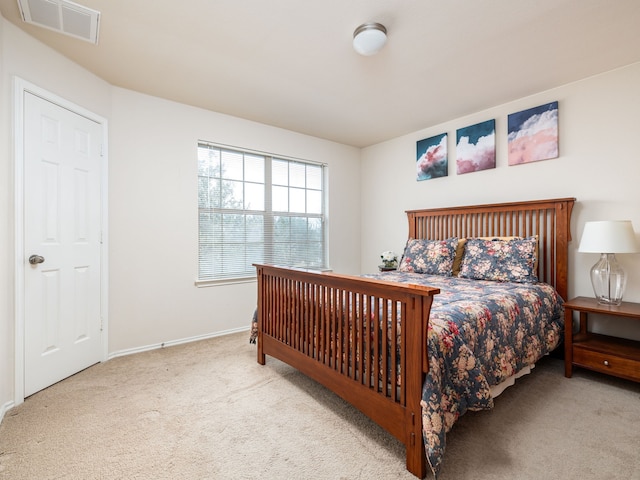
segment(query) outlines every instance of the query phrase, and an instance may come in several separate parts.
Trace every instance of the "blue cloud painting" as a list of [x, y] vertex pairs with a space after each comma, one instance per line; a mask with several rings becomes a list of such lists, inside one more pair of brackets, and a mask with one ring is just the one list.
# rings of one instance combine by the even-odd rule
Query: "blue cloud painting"
[[447, 133], [428, 138], [417, 142], [417, 159], [416, 163], [417, 173], [417, 181], [447, 176], [448, 172], [447, 139]]

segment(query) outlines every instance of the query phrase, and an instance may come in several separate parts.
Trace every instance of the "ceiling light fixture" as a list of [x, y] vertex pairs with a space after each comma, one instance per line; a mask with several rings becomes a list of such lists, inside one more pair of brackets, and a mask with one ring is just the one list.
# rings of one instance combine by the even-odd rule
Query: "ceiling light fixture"
[[387, 31], [383, 25], [378, 23], [366, 23], [356, 28], [353, 35], [353, 46], [357, 53], [366, 56], [370, 56], [376, 54], [383, 48], [386, 43], [387, 37], [386, 35]]

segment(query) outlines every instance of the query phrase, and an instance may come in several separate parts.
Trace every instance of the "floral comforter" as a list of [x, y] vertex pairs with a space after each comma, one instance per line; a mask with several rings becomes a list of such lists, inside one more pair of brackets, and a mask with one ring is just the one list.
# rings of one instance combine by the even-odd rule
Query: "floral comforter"
[[507, 283], [409, 273], [386, 272], [365, 277], [432, 286], [441, 289], [441, 294], [435, 295], [431, 310], [428, 337], [429, 370], [423, 387], [422, 400], [423, 434], [428, 462], [437, 478], [446, 446], [446, 435], [458, 418], [468, 410], [490, 409], [494, 406], [489, 388], [500, 383], [526, 366], [531, 365], [559, 345], [563, 332], [563, 301], [550, 285], [539, 283]]

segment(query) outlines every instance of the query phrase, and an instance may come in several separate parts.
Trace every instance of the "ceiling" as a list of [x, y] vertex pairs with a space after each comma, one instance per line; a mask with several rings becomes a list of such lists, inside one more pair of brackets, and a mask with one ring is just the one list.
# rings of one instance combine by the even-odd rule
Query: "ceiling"
[[[640, 0], [183, 0], [74, 0], [101, 13], [99, 39], [96, 45], [22, 22], [16, 0], [0, 0], [0, 11], [7, 20], [115, 86], [358, 147], [367, 146], [612, 69], [640, 61]], [[351, 45], [354, 28], [365, 22], [380, 22], [388, 29], [388, 43], [379, 54], [369, 57], [359, 56]]]

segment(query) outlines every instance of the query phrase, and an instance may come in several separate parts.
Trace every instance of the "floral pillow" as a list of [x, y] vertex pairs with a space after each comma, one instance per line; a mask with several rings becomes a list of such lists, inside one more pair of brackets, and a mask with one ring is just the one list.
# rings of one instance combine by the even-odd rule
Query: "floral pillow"
[[524, 283], [534, 283], [538, 281], [535, 269], [537, 253], [537, 238], [534, 236], [521, 239], [490, 239], [470, 238], [466, 240], [465, 251], [462, 261], [459, 277], [483, 280], [506, 281]]
[[456, 237], [442, 240], [409, 239], [406, 246], [397, 271], [447, 276], [451, 276], [458, 240]]

